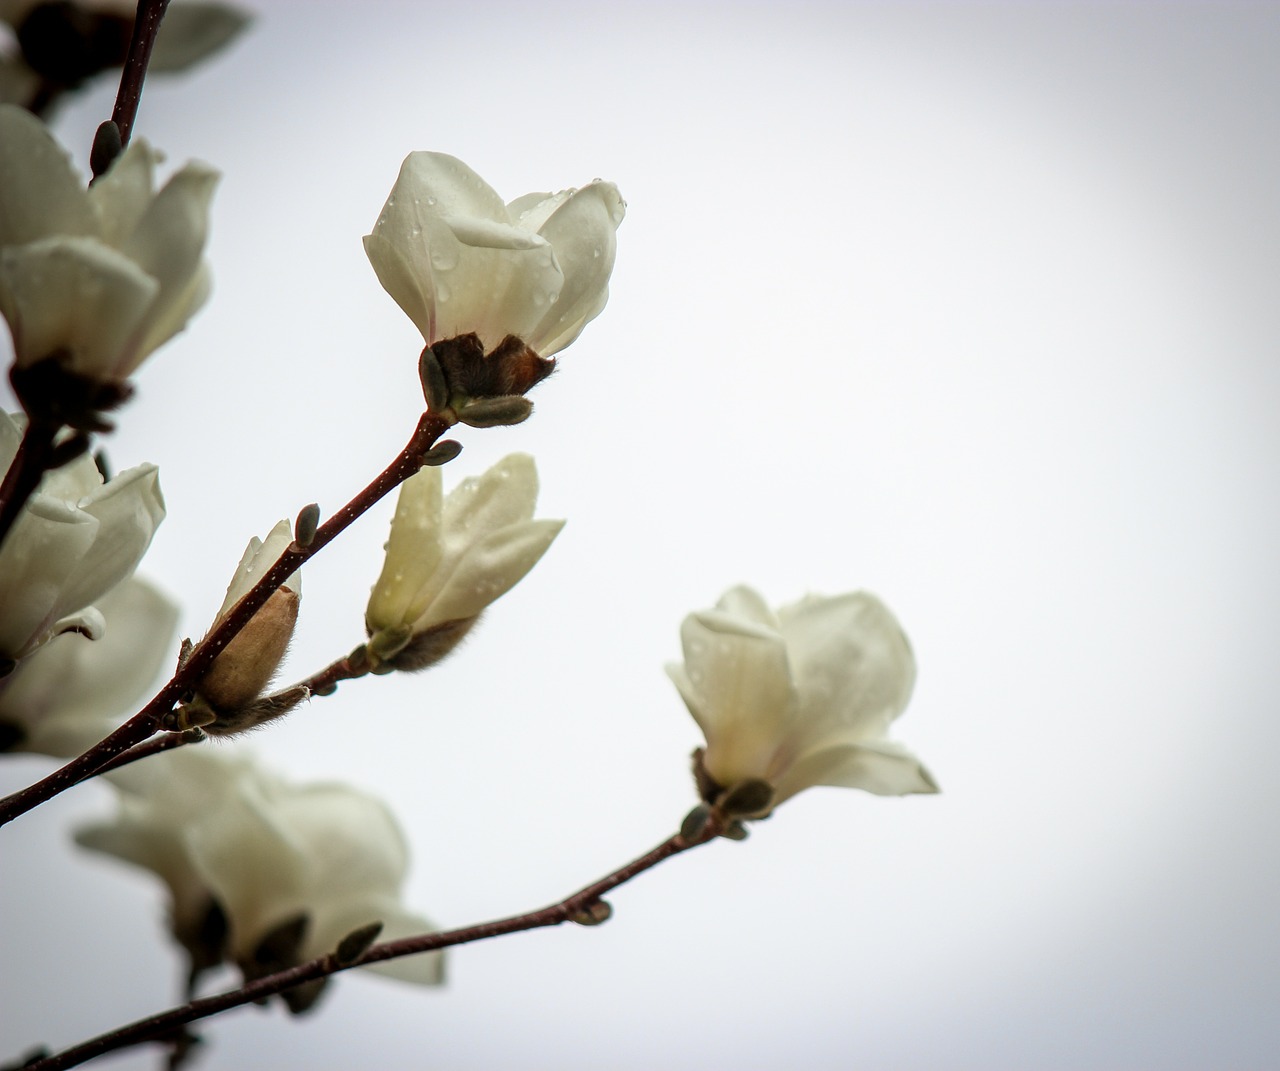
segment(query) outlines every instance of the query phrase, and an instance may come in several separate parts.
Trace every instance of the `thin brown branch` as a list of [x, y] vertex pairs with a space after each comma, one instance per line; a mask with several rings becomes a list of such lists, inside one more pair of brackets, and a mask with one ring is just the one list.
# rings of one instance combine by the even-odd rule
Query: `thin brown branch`
[[38, 487], [45, 471], [51, 467], [55, 452], [54, 443], [61, 425], [32, 421], [28, 421], [14, 457], [0, 484], [0, 546], [18, 519], [25, 504]]
[[197, 728], [183, 732], [169, 733], [155, 736], [120, 753], [97, 769], [92, 776], [97, 776], [120, 768], [145, 758], [191, 744], [202, 742], [207, 739], [205, 733]]
[[112, 118], [119, 129], [122, 145], [128, 144], [140, 101], [144, 82], [157, 33], [170, 0], [139, 0], [130, 43], [123, 69]]
[[299, 985], [356, 967], [524, 931], [558, 925], [576, 919], [597, 904], [604, 895], [669, 858], [715, 839], [724, 828], [725, 818], [717, 813], [695, 836], [677, 834], [616, 871], [556, 903], [528, 913], [445, 932], [420, 935], [375, 945], [354, 961], [343, 963], [331, 955], [264, 977], [230, 992], [191, 1001], [187, 1004], [135, 1022], [28, 1065], [28, 1071], [60, 1071], [80, 1065], [103, 1054], [150, 1041], [168, 1039], [182, 1026], [252, 1002], [259, 1001]]
[[156, 696], [136, 715], [97, 745], [40, 781], [0, 800], [0, 826], [10, 821], [96, 773], [117, 756], [148, 738], [160, 728], [162, 718], [173, 708], [278, 587], [306, 561], [330, 543], [355, 520], [422, 466], [423, 458], [450, 425], [446, 420], [429, 412], [423, 415], [406, 447], [378, 477], [322, 525], [304, 548], [293, 542], [251, 590], [202, 639]]

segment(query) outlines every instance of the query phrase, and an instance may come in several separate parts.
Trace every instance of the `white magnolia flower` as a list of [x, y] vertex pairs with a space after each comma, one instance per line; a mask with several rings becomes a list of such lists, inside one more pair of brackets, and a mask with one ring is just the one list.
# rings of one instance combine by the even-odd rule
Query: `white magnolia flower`
[[[133, 573], [165, 513], [155, 465], [144, 465], [124, 471], [105, 483], [91, 458], [83, 456], [45, 475], [0, 547], [0, 658], [21, 659], [54, 635], [76, 630], [96, 639], [102, 633], [102, 616], [92, 604]], [[21, 440], [21, 423], [0, 412], [0, 472], [8, 468]]]
[[174, 654], [173, 640], [178, 614], [177, 605], [153, 587], [136, 577], [127, 579], [100, 599], [97, 605], [106, 625], [102, 638], [94, 641], [75, 633], [55, 637], [24, 660], [13, 673], [0, 681], [0, 736], [12, 735], [11, 749], [72, 758], [107, 736], [145, 695], [161, 668]]
[[44, 124], [20, 108], [0, 104], [0, 311], [8, 322], [19, 368], [56, 355], [68, 370], [102, 381], [126, 380], [148, 354], [181, 330], [209, 295], [209, 271], [202, 257], [208, 226], [208, 209], [219, 174], [202, 164], [189, 163], [155, 193], [152, 173], [160, 156], [142, 139], [135, 139], [105, 175], [88, 188]]
[[825, 785], [860, 788], [881, 795], [937, 792], [936, 783], [921, 763], [904, 747], [885, 738], [890, 724], [904, 711], [915, 681], [915, 663], [911, 648], [896, 619], [879, 600], [863, 591], [829, 598], [810, 596], [773, 613], [754, 590], [741, 586], [726, 593], [713, 610], [691, 613], [681, 628], [684, 663], [666, 667], [708, 743], [700, 761], [703, 769], [721, 790], [752, 780], [762, 780], [774, 789], [765, 812], [806, 787]]
[[373, 589], [365, 617], [373, 651], [382, 651], [395, 666], [396, 642], [408, 657], [398, 668], [421, 668], [447, 653], [486, 607], [517, 584], [541, 558], [563, 526], [563, 520], [532, 520], [538, 492], [538, 478], [532, 456], [512, 453], [477, 478], [468, 478], [444, 498], [439, 467], [425, 467], [402, 485], [391, 529], [383, 570]]
[[[399, 901], [408, 866], [407, 845], [394, 817], [384, 803], [343, 783], [323, 783], [295, 786], [272, 778], [245, 779], [216, 819], [196, 823], [186, 836], [194, 866], [230, 920], [230, 958], [243, 965], [253, 962], [265, 937], [303, 915], [307, 920], [294, 956], [299, 963], [333, 951], [344, 936], [375, 921], [384, 924], [379, 940], [390, 940], [436, 929], [428, 919], [406, 910]], [[442, 956], [434, 953], [390, 962], [372, 968], [409, 981], [432, 985], [442, 981]]]
[[[384, 923], [380, 941], [432, 931], [434, 924], [400, 904], [408, 858], [403, 834], [385, 804], [343, 783], [291, 785], [241, 757], [228, 757], [226, 751], [203, 747], [180, 749], [108, 775], [122, 791], [116, 821], [81, 828], [76, 839], [82, 846], [110, 854], [157, 873], [171, 890], [173, 933], [207, 967], [224, 958], [236, 962], [249, 977], [333, 952], [344, 936], [375, 921]], [[436, 952], [383, 963], [369, 968], [408, 981], [433, 985], [443, 980], [443, 955]], [[220, 933], [205, 923], [212, 908], [226, 921], [218, 948], [195, 947], [190, 935]]]
[[469, 333], [478, 334], [487, 352], [509, 335], [517, 336], [540, 355], [547, 358], [570, 344], [605, 305], [616, 249], [616, 230], [625, 215], [625, 204], [614, 184], [598, 180], [580, 189], [551, 194], [531, 193], [505, 206], [497, 193], [463, 162], [445, 154], [418, 151], [406, 157], [396, 183], [371, 234], [364, 238], [366, 252], [382, 285], [419, 328], [427, 344]]

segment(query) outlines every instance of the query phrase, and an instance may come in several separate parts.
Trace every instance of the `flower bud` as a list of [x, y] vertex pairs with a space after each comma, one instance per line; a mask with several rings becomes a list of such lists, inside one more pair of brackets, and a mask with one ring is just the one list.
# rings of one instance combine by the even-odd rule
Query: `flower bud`
[[438, 468], [424, 468], [402, 485], [382, 571], [365, 612], [370, 656], [393, 668], [411, 671], [433, 665], [457, 646], [485, 608], [521, 580], [545, 552], [563, 525], [561, 521], [533, 520], [538, 487], [534, 459], [524, 454], [510, 455], [480, 477], [466, 480], [445, 498]]
[[[246, 719], [244, 713], [252, 706], [270, 682], [285, 655], [299, 615], [301, 573], [295, 572], [277, 589], [221, 651], [193, 689], [196, 699], [185, 708], [179, 724], [182, 729], [200, 725], [213, 735], [237, 732], [284, 712], [273, 708]], [[293, 540], [289, 521], [281, 520], [264, 541], [252, 539], [229, 586], [224, 603], [215, 620], [215, 628], [278, 560]], [[299, 696], [287, 708], [300, 700]]]

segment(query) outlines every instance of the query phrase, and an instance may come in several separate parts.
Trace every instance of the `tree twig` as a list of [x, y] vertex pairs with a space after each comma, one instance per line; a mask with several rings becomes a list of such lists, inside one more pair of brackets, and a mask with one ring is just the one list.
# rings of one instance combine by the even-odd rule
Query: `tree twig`
[[394, 461], [363, 490], [316, 530], [314, 536], [305, 547], [293, 542], [251, 590], [202, 639], [156, 696], [139, 712], [102, 741], [45, 778], [0, 800], [0, 826], [5, 824], [100, 771], [112, 759], [148, 738], [160, 727], [161, 719], [174, 707], [279, 586], [306, 561], [322, 549], [379, 500], [422, 467], [424, 457], [451, 424], [443, 418], [428, 412], [421, 417], [412, 437]]
[[713, 814], [707, 824], [694, 835], [677, 834], [614, 872], [558, 902], [538, 910], [450, 931], [421, 935], [375, 945], [352, 962], [341, 962], [333, 954], [263, 977], [236, 990], [196, 1000], [120, 1028], [28, 1065], [26, 1071], [60, 1071], [77, 1066], [106, 1053], [154, 1040], [168, 1039], [182, 1026], [282, 992], [293, 987], [353, 968], [528, 930], [559, 925], [583, 917], [606, 894], [667, 859], [715, 839], [725, 827], [724, 815]]
[[157, 33], [170, 0], [139, 0], [129, 47], [122, 73], [112, 118], [119, 129], [122, 146], [128, 144], [140, 101], [143, 86]]

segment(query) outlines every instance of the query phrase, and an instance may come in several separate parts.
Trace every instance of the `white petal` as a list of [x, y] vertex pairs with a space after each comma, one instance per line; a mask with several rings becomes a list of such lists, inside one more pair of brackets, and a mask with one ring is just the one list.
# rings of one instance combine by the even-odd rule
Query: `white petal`
[[207, 237], [209, 208], [220, 176], [218, 172], [201, 164], [189, 163], [169, 181], [150, 203], [134, 231], [122, 247], [122, 252], [134, 259], [143, 270], [161, 282], [160, 290], [144, 322], [138, 327], [126, 365], [116, 373], [122, 378], [130, 373], [147, 354], [153, 339], [156, 345], [180, 329], [182, 323], [174, 324], [174, 309], [182, 309], [183, 319], [193, 311], [193, 295], [207, 295], [207, 279], [201, 260]]
[[554, 248], [564, 279], [557, 302], [540, 320], [531, 337], [525, 339], [529, 345], [543, 356], [550, 356], [574, 341], [588, 322], [601, 312], [607, 299], [609, 279], [616, 259], [616, 230], [623, 217], [624, 205], [616, 187], [612, 183], [596, 182], [574, 193], [555, 211], [541, 228], [540, 233]]
[[[251, 538], [229, 585], [222, 605], [217, 615], [220, 620], [258, 581], [278, 560], [293, 541], [292, 527], [287, 519], [281, 519], [273, 528], [264, 541], [255, 537]], [[296, 576], [296, 572], [288, 579], [292, 581]]]
[[26, 658], [0, 690], [0, 720], [23, 726], [27, 733], [17, 749], [61, 757], [75, 756], [105, 736], [140, 699], [173, 654], [172, 639], [177, 620], [177, 605], [147, 583], [132, 577], [102, 597], [97, 604], [106, 624], [101, 640], [92, 641], [79, 634], [57, 637]]
[[154, 194], [153, 174], [161, 156], [145, 139], [135, 138], [104, 175], [100, 176], [88, 189], [87, 196], [96, 218], [99, 234], [106, 243], [118, 248], [139, 224]]
[[410, 606], [417, 599], [430, 600], [436, 589], [424, 592], [431, 584], [442, 555], [441, 541], [443, 500], [442, 477], [438, 467], [425, 467], [404, 483], [400, 490], [382, 571], [373, 589], [366, 612], [366, 623], [371, 632], [411, 624]]
[[9, 324], [19, 365], [28, 364], [65, 349], [69, 354], [68, 367], [77, 372], [108, 378], [112, 377], [131, 341], [160, 292], [160, 284], [129, 258], [92, 238], [59, 236], [0, 250], [0, 309]]
[[535, 509], [539, 486], [534, 459], [529, 454], [517, 453], [505, 456], [479, 477], [470, 477], [462, 481], [446, 498], [443, 508], [443, 525], [448, 537], [448, 547], [464, 545], [485, 533], [532, 518]]
[[774, 632], [779, 631], [780, 627], [778, 618], [757, 591], [745, 585], [740, 585], [726, 592], [716, 604], [717, 610], [742, 620], [756, 623]]
[[0, 604], [5, 610], [0, 616], [0, 656], [19, 658], [38, 643], [57, 618], [80, 606], [58, 611], [60, 594], [66, 578], [90, 551], [98, 534], [99, 520], [61, 502], [37, 494], [30, 500], [0, 548]]
[[119, 474], [80, 502], [81, 509], [101, 523], [91, 553], [82, 557], [66, 575], [55, 606], [56, 616], [62, 616], [94, 602], [132, 573], [148, 547], [165, 512], [158, 481], [158, 470], [152, 465], [142, 465]]
[[86, 236], [96, 234], [96, 224], [83, 184], [68, 155], [54, 139], [45, 124], [20, 107], [0, 104], [0, 247], [25, 244], [53, 234]]
[[809, 754], [791, 766], [775, 785], [774, 806], [805, 788], [817, 785], [857, 788], [879, 795], [891, 796], [938, 792], [938, 786], [923, 764], [903, 746], [893, 741], [878, 740], [858, 744], [838, 745]]
[[[479, 322], [492, 295], [475, 288], [464, 269], [462, 279], [451, 278], [462, 258], [463, 245], [444, 220], [445, 216], [509, 223], [505, 208], [497, 194], [464, 163], [445, 154], [418, 152], [406, 157], [392, 191], [364, 248], [382, 285], [420, 329], [428, 343], [478, 328], [453, 329], [456, 321]], [[442, 304], [450, 308], [449, 322], [443, 333], [437, 322]]]
[[381, 233], [374, 233], [364, 237], [363, 241], [366, 254], [382, 286], [414, 323], [428, 343], [438, 340], [433, 328], [435, 318], [435, 301], [433, 279], [429, 270], [424, 273], [412, 255]]
[[861, 592], [830, 598], [810, 597], [778, 611], [800, 696], [800, 720], [806, 727], [808, 739], [819, 739], [824, 733], [848, 730], [860, 739], [882, 738], [890, 722], [905, 709], [915, 682], [915, 663], [911, 648], [896, 619], [883, 603], [868, 593]]
[[[475, 617], [524, 578], [545, 553], [564, 525], [563, 520], [533, 520], [501, 528], [472, 544], [444, 577], [438, 596], [414, 620], [418, 630], [455, 620], [467, 620]], [[417, 610], [416, 601], [409, 611]]]
[[794, 700], [786, 650], [780, 637], [750, 623], [738, 621], [723, 614], [707, 612], [687, 616], [681, 630], [687, 683], [699, 700], [689, 708], [708, 740], [704, 763], [709, 773], [720, 783], [727, 786], [745, 778], [763, 777], [770, 769], [790, 721]]

